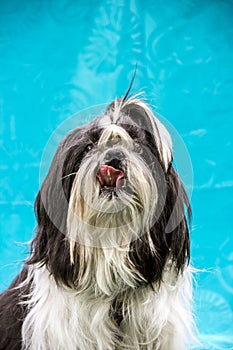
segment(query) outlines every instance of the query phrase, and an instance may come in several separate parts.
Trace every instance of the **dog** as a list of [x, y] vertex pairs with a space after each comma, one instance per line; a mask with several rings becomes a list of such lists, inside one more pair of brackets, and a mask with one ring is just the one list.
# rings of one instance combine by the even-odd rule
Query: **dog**
[[152, 350], [179, 350], [190, 349], [190, 342], [193, 337], [194, 323], [192, 313], [192, 269], [190, 265], [190, 234], [191, 210], [189, 201], [183, 185], [174, 168], [171, 136], [165, 127], [141, 98], [126, 95], [111, 102], [105, 111], [88, 124], [77, 128], [69, 133], [59, 145], [49, 170], [35, 201], [35, 210], [37, 221], [36, 235], [31, 244], [31, 253], [20, 273], [0, 298], [0, 350], [117, 350], [121, 349]]

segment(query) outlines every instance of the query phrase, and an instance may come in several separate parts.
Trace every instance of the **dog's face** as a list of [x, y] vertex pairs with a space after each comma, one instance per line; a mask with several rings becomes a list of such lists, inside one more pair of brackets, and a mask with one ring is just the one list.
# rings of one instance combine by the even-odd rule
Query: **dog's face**
[[[32, 253], [28, 263], [45, 263], [57, 280], [71, 287], [78, 287], [87, 269], [97, 265], [107, 259], [114, 267], [110, 274], [121, 273], [117, 269], [120, 259], [124, 260], [123, 276], [130, 273], [142, 283], [160, 282], [166, 261], [171, 258], [178, 273], [185, 265], [189, 258], [189, 233], [184, 211], [184, 205], [189, 206], [184, 189], [172, 165], [172, 144], [170, 136], [166, 129], [143, 102], [132, 98], [127, 101], [119, 99], [110, 104], [104, 114], [89, 124], [74, 130], [65, 138], [59, 146], [47, 176], [36, 199], [35, 207], [38, 220], [38, 233], [32, 244]], [[104, 256], [105, 260], [99, 258]]]
[[[134, 105], [121, 107], [121, 101], [115, 102], [104, 115], [94, 120], [92, 124], [83, 129], [81, 134], [75, 135], [77, 138], [65, 157], [63, 179], [73, 173], [74, 177], [70, 193], [66, 194], [69, 199], [68, 220], [68, 235], [71, 240], [88, 246], [109, 248], [123, 246], [138, 238], [150, 230], [164, 205], [164, 198], [162, 198], [166, 192], [166, 182], [164, 174], [171, 160], [171, 143], [169, 135], [162, 141], [160, 137], [160, 133], [164, 134], [164, 128], [159, 124], [159, 130], [155, 128], [155, 121], [153, 117], [146, 113], [145, 109], [138, 103]], [[79, 153], [80, 162], [77, 169], [76, 158]], [[81, 142], [83, 149], [79, 149]], [[158, 193], [161, 193], [159, 202]]]

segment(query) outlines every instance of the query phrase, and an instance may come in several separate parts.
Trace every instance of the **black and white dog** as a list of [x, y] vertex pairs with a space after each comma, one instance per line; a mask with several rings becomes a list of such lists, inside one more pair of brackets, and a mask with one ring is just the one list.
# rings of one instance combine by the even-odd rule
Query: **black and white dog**
[[190, 244], [188, 222], [185, 212], [191, 215], [190, 205], [181, 182], [172, 164], [172, 143], [168, 131], [143, 101], [134, 97], [125, 97], [112, 102], [103, 114], [88, 124], [71, 131], [60, 144], [35, 202], [35, 210], [38, 223], [37, 232], [31, 246], [31, 253], [22, 271], [9, 288], [0, 297], [0, 350], [117, 350], [121, 349], [150, 350], [177, 350], [190, 349], [190, 341], [193, 336], [193, 320], [191, 306], [191, 291]]

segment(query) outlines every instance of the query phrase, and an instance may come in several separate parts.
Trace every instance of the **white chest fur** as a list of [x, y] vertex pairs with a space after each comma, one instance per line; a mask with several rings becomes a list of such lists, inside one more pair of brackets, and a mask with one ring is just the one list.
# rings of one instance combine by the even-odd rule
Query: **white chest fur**
[[108, 350], [124, 349], [149, 350], [182, 350], [188, 348], [185, 339], [191, 340], [192, 336], [192, 317], [190, 308], [191, 288], [190, 272], [188, 270], [174, 282], [171, 278], [171, 272], [168, 267], [164, 274], [164, 281], [159, 288], [155, 285], [153, 291], [151, 287], [129, 288], [122, 306], [123, 320], [119, 327], [114, 323], [110, 316], [111, 307], [114, 301], [110, 296], [102, 294], [97, 296], [94, 291], [87, 290], [81, 293], [56, 284], [54, 280], [45, 267], [34, 269], [31, 273], [33, 277], [32, 291], [28, 298], [29, 312], [23, 324], [22, 330], [24, 349], [31, 350]]

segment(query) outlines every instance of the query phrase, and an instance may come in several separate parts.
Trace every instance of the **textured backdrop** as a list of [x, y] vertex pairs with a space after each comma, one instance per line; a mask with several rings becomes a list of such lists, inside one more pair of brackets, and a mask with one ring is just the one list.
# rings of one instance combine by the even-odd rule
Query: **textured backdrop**
[[185, 142], [191, 157], [194, 176], [194, 185], [192, 197], [194, 216], [192, 238], [192, 261], [195, 266], [206, 271], [197, 276], [198, 285], [195, 291], [197, 322], [203, 344], [199, 349], [233, 349], [233, 236], [232, 232], [233, 172], [232, 152], [233, 104], [233, 1], [204, 0], [159, 1], [127, 0], [78, 1], [60, 0], [1, 0], [0, 5], [0, 184], [0, 290], [5, 289], [20, 268], [20, 262], [27, 257], [28, 249], [24, 243], [32, 238], [34, 225], [33, 202], [39, 187], [39, 169], [43, 150], [52, 132], [70, 116], [87, 107], [108, 102], [117, 96], [123, 95], [129, 84], [136, 62], [138, 66], [133, 92], [144, 91], [148, 102], [173, 125]]

